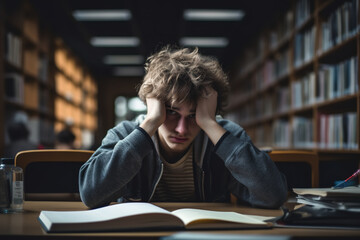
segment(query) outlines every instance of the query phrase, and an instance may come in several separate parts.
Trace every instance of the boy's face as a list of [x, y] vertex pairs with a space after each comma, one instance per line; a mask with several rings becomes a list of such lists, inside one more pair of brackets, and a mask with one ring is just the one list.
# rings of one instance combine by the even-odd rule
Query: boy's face
[[173, 104], [173, 107], [166, 103], [166, 119], [164, 123], [159, 127], [158, 131], [162, 153], [165, 155], [164, 157], [176, 158], [182, 155], [189, 147], [199, 132], [201, 128], [197, 125], [195, 116], [196, 108], [196, 104], [190, 104], [185, 102], [180, 104]]

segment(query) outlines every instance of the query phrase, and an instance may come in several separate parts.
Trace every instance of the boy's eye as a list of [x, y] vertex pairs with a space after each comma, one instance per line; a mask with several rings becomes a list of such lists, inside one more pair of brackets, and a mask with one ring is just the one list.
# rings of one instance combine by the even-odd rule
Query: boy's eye
[[175, 115], [178, 113], [176, 111], [169, 109], [166, 110], [168, 115]]
[[196, 118], [196, 114], [195, 113], [188, 116], [188, 117], [192, 119]]

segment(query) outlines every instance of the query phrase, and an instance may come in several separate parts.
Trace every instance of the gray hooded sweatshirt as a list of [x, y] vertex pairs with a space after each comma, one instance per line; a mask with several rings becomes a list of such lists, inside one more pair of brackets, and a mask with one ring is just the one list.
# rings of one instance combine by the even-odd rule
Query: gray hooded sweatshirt
[[[239, 201], [256, 207], [271, 208], [278, 208], [287, 198], [287, 184], [284, 175], [279, 172], [276, 166], [269, 156], [255, 147], [242, 127], [228, 120], [217, 119], [218, 123], [227, 131], [221, 138], [215, 146], [204, 132], [200, 131], [194, 142], [193, 162], [194, 170], [194, 183], [197, 200], [205, 202], [227, 202], [230, 198], [230, 193], [236, 196]], [[150, 137], [139, 125], [146, 116], [141, 115], [134, 121], [124, 121], [108, 131], [101, 145], [81, 168], [79, 174], [79, 188], [81, 199], [88, 207], [93, 208], [104, 206], [114, 201], [122, 202], [131, 201], [151, 201], [157, 185], [162, 175], [163, 165], [159, 155], [157, 137]]]

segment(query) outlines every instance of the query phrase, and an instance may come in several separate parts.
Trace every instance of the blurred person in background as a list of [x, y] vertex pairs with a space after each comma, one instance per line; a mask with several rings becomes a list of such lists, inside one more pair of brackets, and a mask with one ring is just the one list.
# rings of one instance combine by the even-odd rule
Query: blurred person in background
[[69, 128], [64, 128], [64, 129], [57, 133], [55, 145], [56, 150], [57, 149], [75, 149], [75, 141], [76, 137], [72, 130]]
[[28, 128], [26, 124], [24, 122], [20, 121], [13, 121], [8, 124], [7, 129], [7, 133], [9, 137], [10, 141], [6, 146], [5, 148], [5, 152], [4, 157], [13, 158], [15, 158], [16, 154], [21, 151], [38, 149], [38, 145], [30, 141], [29, 138], [30, 133]]

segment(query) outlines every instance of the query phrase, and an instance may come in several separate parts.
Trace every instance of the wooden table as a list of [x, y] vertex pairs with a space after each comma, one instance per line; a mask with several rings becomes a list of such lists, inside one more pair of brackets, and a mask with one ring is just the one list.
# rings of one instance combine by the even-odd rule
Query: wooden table
[[[120, 232], [98, 233], [64, 233], [48, 234], [42, 228], [37, 218], [41, 210], [85, 210], [88, 208], [81, 202], [67, 202], [45, 201], [26, 201], [24, 205], [24, 212], [13, 214], [0, 214], [0, 239], [71, 239], [158, 239], [163, 236], [167, 236], [176, 233], [171, 231], [161, 232]], [[296, 239], [308, 239], [312, 238], [333, 239], [360, 239], [360, 230], [354, 230], [317, 229], [274, 228], [272, 229], [238, 230], [206, 231], [202, 231], [202, 233], [223, 234], [266, 235], [285, 235], [292, 236]], [[235, 211], [240, 213], [264, 216], [279, 216], [283, 213], [279, 210], [270, 210], [245, 207], [224, 203], [154, 203], [157, 205], [171, 211], [179, 208], [183, 208], [187, 207], [203, 209], [227, 211]], [[201, 231], [191, 231], [191, 233], [198, 233]]]

